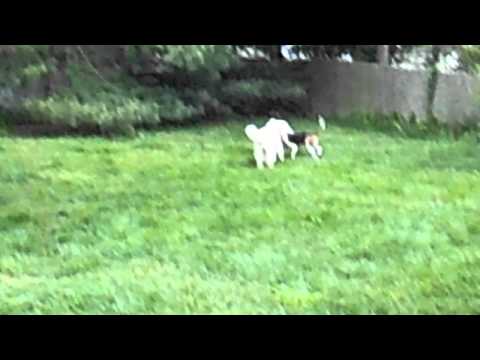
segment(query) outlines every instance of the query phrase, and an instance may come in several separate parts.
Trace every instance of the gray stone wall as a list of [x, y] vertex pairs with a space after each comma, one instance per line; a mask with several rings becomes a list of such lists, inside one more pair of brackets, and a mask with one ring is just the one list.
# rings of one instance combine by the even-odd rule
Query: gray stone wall
[[[428, 73], [420, 71], [406, 71], [365, 63], [347, 63], [315, 61], [304, 68], [308, 79], [306, 85], [309, 93], [310, 111], [327, 115], [347, 115], [353, 112], [375, 112], [387, 114], [396, 112], [408, 117], [413, 114], [419, 119], [426, 119], [428, 104]], [[456, 75], [440, 75], [438, 81], [433, 107], [433, 112], [442, 122], [473, 121], [480, 118], [480, 94], [480, 80], [465, 74]]]

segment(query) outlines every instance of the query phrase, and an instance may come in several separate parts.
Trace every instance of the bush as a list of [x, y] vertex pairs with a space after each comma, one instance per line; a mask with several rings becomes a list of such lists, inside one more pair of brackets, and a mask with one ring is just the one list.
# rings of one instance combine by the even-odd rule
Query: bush
[[67, 126], [73, 129], [80, 128], [84, 126], [93, 126], [101, 129], [120, 130], [127, 129], [130, 133], [133, 128], [146, 125], [157, 125], [167, 122], [180, 122], [202, 112], [202, 110], [185, 103], [181, 98], [181, 94], [174, 89], [166, 87], [152, 88], [141, 87], [138, 83], [121, 72], [112, 73], [108, 76], [95, 74], [85, 66], [77, 63], [71, 63], [67, 68], [67, 75], [69, 79], [69, 87], [58, 88], [53, 96], [42, 98], [30, 98], [23, 101], [15, 112], [14, 118], [31, 123]]
[[236, 63], [227, 71], [222, 72], [222, 77], [226, 80], [240, 80], [253, 79], [274, 80], [278, 81], [281, 77], [280, 74], [282, 74], [283, 66], [265, 61], [241, 61]]
[[304, 102], [306, 99], [306, 92], [302, 87], [294, 83], [286, 81], [254, 80], [243, 80], [239, 81], [231, 81], [221, 88], [220, 99], [237, 113], [243, 115], [254, 115], [258, 116], [267, 115], [272, 111], [291, 114], [303, 115], [304, 109]]
[[8, 123], [7, 118], [8, 120], [8, 114], [5, 112], [0, 110], [0, 136], [4, 136], [8, 134]]
[[219, 117], [233, 114], [233, 111], [231, 107], [221, 102], [215, 95], [210, 92], [206, 90], [194, 91], [188, 89], [183, 92], [183, 98], [185, 102], [190, 104], [196, 109], [198, 109], [198, 115], [200, 115], [204, 118], [215, 118]]
[[31, 81], [47, 74], [49, 69], [46, 59], [47, 46], [43, 45], [16, 45], [15, 52], [12, 56], [0, 56], [0, 87], [7, 87], [11, 89], [14, 89], [27, 84]]
[[[272, 63], [248, 63], [235, 60], [228, 46], [207, 45], [189, 46], [152, 45], [136, 47], [127, 47], [129, 58], [123, 66], [109, 64], [99, 69], [85, 56], [78, 56], [74, 47], [57, 59], [51, 52], [48, 45], [25, 45], [16, 47], [13, 55], [0, 58], [0, 108], [8, 109], [12, 114], [11, 119], [16, 122], [57, 125], [74, 129], [85, 126], [97, 128], [130, 129], [150, 125], [159, 126], [167, 123], [184, 124], [192, 120], [211, 119], [237, 114], [247, 116], [265, 115], [273, 111], [290, 114], [303, 115], [304, 104], [306, 97], [305, 90], [296, 82], [283, 80], [283, 67]], [[141, 70], [137, 75], [130, 66], [145, 56], [147, 60], [138, 62]], [[146, 76], [149, 81], [142, 85], [140, 80]]]
[[28, 117], [33, 121], [57, 124], [66, 124], [74, 128], [83, 125], [95, 124], [101, 127], [121, 127], [125, 125], [159, 124], [163, 121], [179, 121], [193, 115], [196, 111], [191, 107], [187, 106], [178, 99], [168, 95], [161, 96], [154, 100], [150, 99], [143, 100], [125, 95], [106, 93], [100, 93], [93, 99], [80, 100], [77, 96], [66, 96], [58, 95], [44, 99], [29, 99], [24, 104], [24, 109]]

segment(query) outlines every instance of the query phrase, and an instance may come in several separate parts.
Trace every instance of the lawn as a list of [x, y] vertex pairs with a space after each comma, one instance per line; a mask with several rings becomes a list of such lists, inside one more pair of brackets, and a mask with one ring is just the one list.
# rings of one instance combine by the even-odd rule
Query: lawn
[[[0, 314], [467, 314], [480, 313], [480, 150], [472, 135], [455, 142], [446, 136], [418, 139], [332, 125], [322, 137], [327, 156], [317, 165], [303, 151], [296, 162], [288, 161], [273, 170], [258, 171], [253, 165], [251, 150], [240, 123], [230, 125], [147, 133], [133, 140], [110, 140], [98, 138], [0, 138]], [[292, 123], [298, 128], [312, 127], [306, 121]]]

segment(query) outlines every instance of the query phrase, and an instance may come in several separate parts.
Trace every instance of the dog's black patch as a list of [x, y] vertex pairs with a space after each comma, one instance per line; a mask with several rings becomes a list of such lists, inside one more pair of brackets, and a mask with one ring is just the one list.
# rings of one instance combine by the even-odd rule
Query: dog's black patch
[[289, 141], [290, 141], [296, 144], [297, 145], [304, 145], [305, 143], [306, 138], [308, 135], [308, 133], [304, 132], [299, 132], [288, 136]]

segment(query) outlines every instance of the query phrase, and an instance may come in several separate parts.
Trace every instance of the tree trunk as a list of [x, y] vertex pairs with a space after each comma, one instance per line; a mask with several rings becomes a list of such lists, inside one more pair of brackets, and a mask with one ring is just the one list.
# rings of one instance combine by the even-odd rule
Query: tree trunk
[[362, 53], [362, 49], [361, 45], [355, 45], [352, 52], [352, 57], [354, 61], [364, 61], [364, 57]]
[[117, 63], [121, 66], [123, 67], [127, 65], [128, 63], [128, 53], [129, 45], [119, 45], [118, 52]]
[[320, 59], [320, 58], [324, 59], [325, 57], [325, 46], [323, 45], [313, 45], [313, 55], [315, 59]]
[[336, 60], [340, 53], [340, 49], [338, 45], [327, 45], [325, 48], [325, 54], [326, 58], [332, 60]]
[[377, 45], [377, 62], [382, 66], [388, 66], [389, 64], [389, 45]]
[[433, 108], [437, 89], [439, 73], [437, 66], [440, 59], [441, 47], [440, 45], [433, 45], [432, 48], [428, 63], [430, 69], [429, 74], [427, 100], [428, 100], [427, 107], [427, 114], [430, 119], [434, 119], [434, 113]]
[[440, 45], [433, 45], [432, 48], [431, 61], [430, 66], [436, 66], [438, 63], [440, 59], [441, 49], [442, 51], [442, 46]]
[[69, 45], [49, 45], [48, 52], [49, 60], [51, 63], [49, 71], [47, 77], [47, 95], [49, 96], [53, 95], [58, 86], [62, 85], [66, 85], [68, 81], [66, 73], [69, 54]]
[[56, 45], [49, 45], [48, 50], [48, 59], [51, 64], [49, 67], [49, 69], [47, 77], [47, 87], [46, 91], [48, 96], [54, 95], [53, 94], [55, 86], [55, 75], [56, 61]]
[[284, 57], [282, 53], [282, 46], [280, 45], [272, 45], [268, 50], [271, 60], [275, 62], [282, 62], [284, 59]]

